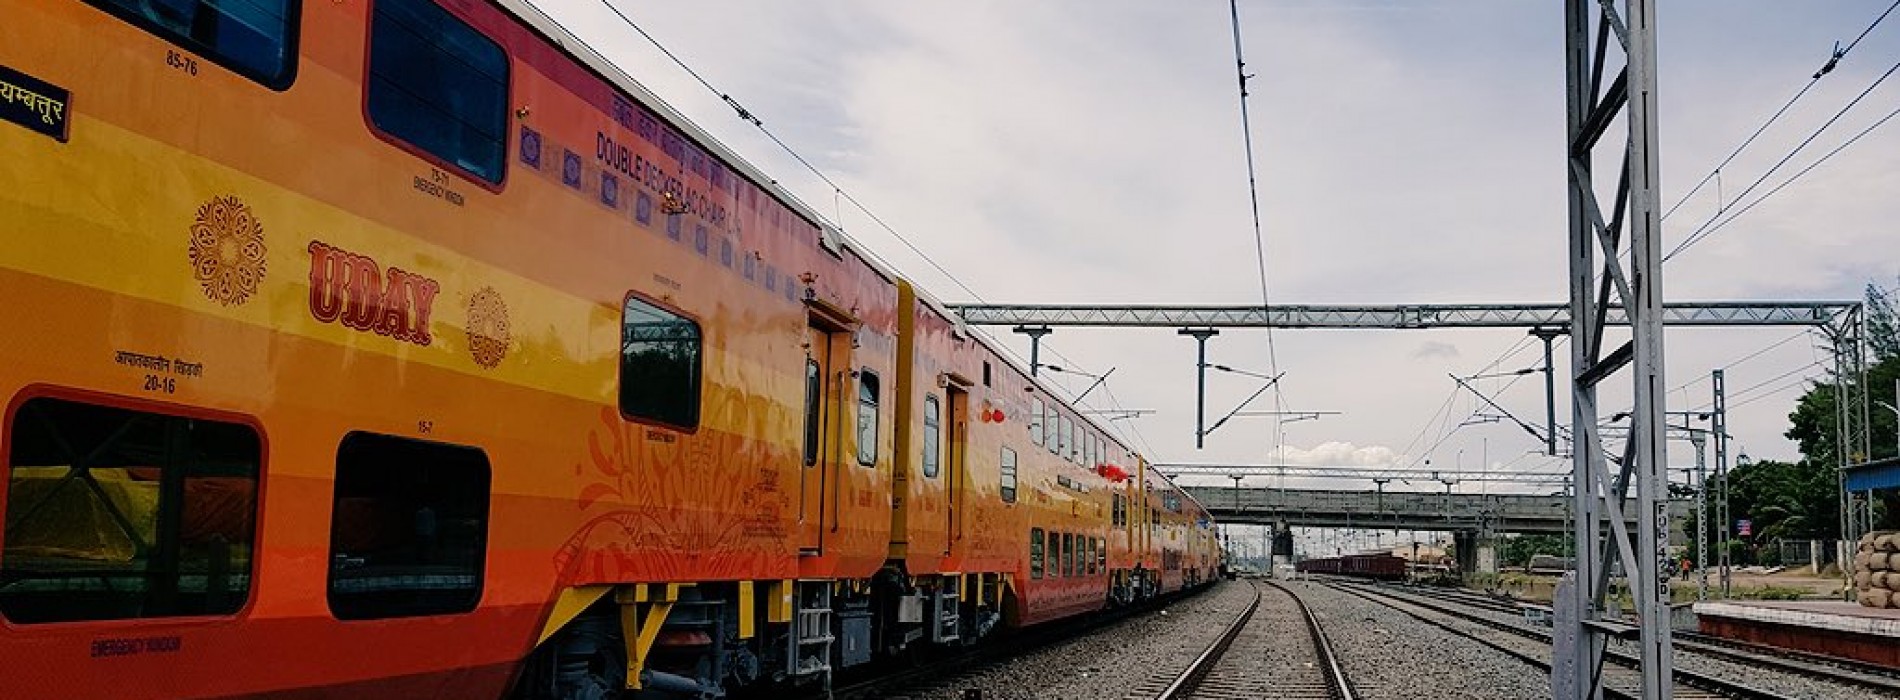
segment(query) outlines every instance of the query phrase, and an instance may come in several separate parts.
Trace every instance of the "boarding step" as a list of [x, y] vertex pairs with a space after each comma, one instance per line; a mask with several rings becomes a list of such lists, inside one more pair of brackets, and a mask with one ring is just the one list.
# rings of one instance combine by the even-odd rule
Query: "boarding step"
[[938, 643], [954, 642], [960, 640], [960, 594], [961, 576], [947, 576], [942, 579], [937, 594], [932, 600], [932, 618], [934, 622], [932, 633], [932, 641]]
[[828, 681], [832, 670], [830, 662], [834, 637], [831, 632], [832, 624], [831, 584], [827, 581], [802, 581], [797, 583], [794, 597], [793, 642], [788, 648], [788, 669], [793, 677], [821, 676]]

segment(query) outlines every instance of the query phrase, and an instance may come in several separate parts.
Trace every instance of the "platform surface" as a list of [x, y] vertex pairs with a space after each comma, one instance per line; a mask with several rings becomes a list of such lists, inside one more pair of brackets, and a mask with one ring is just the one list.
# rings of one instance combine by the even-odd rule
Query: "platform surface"
[[1698, 616], [1728, 618], [1757, 622], [1862, 634], [1900, 639], [1900, 609], [1875, 609], [1844, 601], [1722, 601], [1695, 603], [1694, 610]]

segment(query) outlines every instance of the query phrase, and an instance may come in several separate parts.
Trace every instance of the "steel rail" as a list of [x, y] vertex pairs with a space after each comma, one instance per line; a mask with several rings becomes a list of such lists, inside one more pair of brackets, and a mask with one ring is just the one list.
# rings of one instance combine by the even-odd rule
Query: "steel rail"
[[1198, 684], [1211, 671], [1215, 664], [1251, 620], [1261, 601], [1260, 589], [1251, 583], [1255, 594], [1251, 602], [1221, 634], [1189, 664], [1187, 668], [1156, 696], [1156, 700], [1180, 700], [1187, 697]]
[[1319, 655], [1334, 696], [1338, 700], [1358, 700], [1333, 649], [1316, 616], [1300, 597], [1288, 589], [1270, 581], [1269, 584], [1291, 596], [1307, 621], [1310, 634]]
[[[1432, 602], [1385, 592], [1370, 595], [1361, 584], [1348, 587], [1333, 585], [1334, 589], [1397, 609], [1392, 603], [1376, 599], [1374, 595], [1395, 599], [1409, 605], [1429, 610], [1544, 643], [1552, 643], [1552, 635], [1450, 608]], [[1679, 667], [1672, 669], [1674, 681], [1683, 685], [1715, 692], [1728, 697], [1749, 700], [1792, 700], [1789, 696], [1705, 673], [1690, 671]], [[1628, 668], [1638, 668], [1639, 660], [1634, 656], [1618, 652], [1605, 651], [1604, 659]], [[1444, 629], [1449, 627], [1403, 610], [1416, 618]]]

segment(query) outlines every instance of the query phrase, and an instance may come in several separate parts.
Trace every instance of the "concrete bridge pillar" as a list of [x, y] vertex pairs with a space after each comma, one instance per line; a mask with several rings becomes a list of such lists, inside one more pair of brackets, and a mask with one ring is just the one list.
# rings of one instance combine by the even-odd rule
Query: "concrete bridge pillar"
[[1458, 567], [1461, 573], [1498, 573], [1498, 564], [1497, 539], [1493, 533], [1474, 531], [1458, 531], [1453, 534], [1455, 553]]

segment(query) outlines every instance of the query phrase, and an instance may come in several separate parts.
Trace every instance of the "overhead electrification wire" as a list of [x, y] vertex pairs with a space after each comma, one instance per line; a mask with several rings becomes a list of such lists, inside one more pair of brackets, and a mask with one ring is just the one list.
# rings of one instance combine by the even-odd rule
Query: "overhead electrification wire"
[[[1796, 339], [1810, 335], [1811, 331], [1806, 328], [1791, 335], [1720, 366], [1722, 370], [1726, 371], [1763, 355]], [[1671, 389], [1671, 393], [1678, 392], [1700, 383], [1710, 381], [1710, 375], [1703, 374]]]
[[[1876, 129], [1900, 115], [1900, 108], [1897, 108], [1793, 175], [1717, 224], [1703, 232], [1697, 237], [1686, 241], [1677, 248], [1678, 252], [1711, 235], [1774, 195]], [[1900, 70], [1900, 62], [1893, 67]]]
[[1710, 182], [1720, 177], [1721, 171], [1804, 96], [1824, 77], [1832, 72], [1849, 52], [1891, 13], [1900, 6], [1900, 0], [1896, 0], [1845, 48], [1837, 46], [1831, 53], [1829, 59], [1793, 97], [1776, 111], [1748, 137], [1665, 212], [1662, 218], [1666, 219]]
[[[833, 196], [849, 203], [949, 281], [979, 303], [987, 303], [986, 299], [913, 243], [895, 228], [764, 125], [763, 120], [745, 107], [729, 94], [718, 89], [715, 85], [636, 22], [610, 0], [601, 0], [603, 5], [662, 54], [708, 91], [732, 108], [740, 119], [752, 125], [804, 168], [833, 189]], [[991, 345], [1026, 366], [1028, 361], [986, 329], [972, 329], [991, 341]], [[1131, 425], [1127, 428], [1152, 456], [1155, 452], [1136, 426]], [[860, 250], [892, 270], [897, 267], [870, 250], [859, 245]], [[1122, 404], [1105, 382], [1103, 388], [1117, 408]], [[1048, 350], [1067, 361], [1066, 357], [1046, 346]], [[600, 54], [589, 44], [588, 49]]]
[[[966, 284], [914, 244], [894, 227], [831, 178], [764, 125], [763, 120], [742, 106], [735, 98], [720, 90], [677, 55], [672, 52], [625, 13], [610, 0], [600, 0], [604, 5], [632, 29], [706, 89], [735, 110], [738, 117], [756, 128], [771, 141], [816, 177], [834, 190], [833, 194], [852, 204], [863, 214], [952, 283], [979, 302], [986, 301]], [[879, 261], [893, 268], [887, 261]]]
[[[1246, 73], [1241, 29], [1236, 0], [1230, 0], [1230, 24], [1232, 29], [1241, 126], [1250, 200], [1250, 206], [1262, 305], [1263, 309], [1271, 309], [1269, 277], [1265, 256], [1265, 240], [1261, 221], [1257, 173], [1248, 107], [1248, 82], [1253, 76]], [[1273, 329], [1269, 324], [1265, 329], [1269, 375], [1281, 377]], [[1283, 382], [1275, 381], [1271, 383], [1276, 411], [1287, 411]], [[1284, 425], [1276, 423], [1272, 432], [1274, 453], [1277, 458], [1283, 448], [1284, 436]]]
[[[1811, 170], [1863, 136], [1874, 128], [1892, 118], [1892, 113], [1874, 125], [1863, 131], [1763, 196], [1726, 219], [1722, 217], [1729, 212], [1727, 207], [1721, 208], [1680, 243], [1675, 246], [1662, 260], [1666, 262], [1712, 234], [1717, 230]], [[1900, 63], [1896, 63], [1803, 140], [1735, 197], [1735, 201], [1742, 200], [1807, 147], [1900, 68]], [[1869, 33], [1883, 21], [1900, 5], [1900, 0], [1897, 1], [1879, 16], [1848, 46], [1837, 50], [1819, 72], [1815, 73], [1808, 86], [1827, 74]], [[1755, 138], [1751, 136], [1744, 146]], [[1719, 172], [1721, 164], [1714, 171]]]

